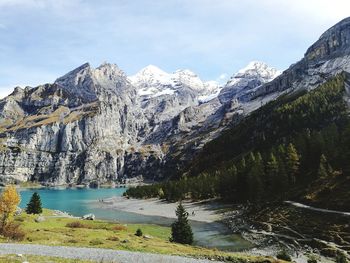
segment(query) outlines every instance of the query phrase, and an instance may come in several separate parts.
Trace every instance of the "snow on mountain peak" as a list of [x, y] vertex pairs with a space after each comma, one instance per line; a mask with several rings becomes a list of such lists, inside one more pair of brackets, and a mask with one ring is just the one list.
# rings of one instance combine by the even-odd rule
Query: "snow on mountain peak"
[[260, 61], [252, 61], [245, 67], [241, 69], [236, 73], [232, 76], [225, 86], [231, 86], [235, 84], [242, 79], [258, 78], [263, 80], [263, 82], [268, 82], [272, 80], [282, 73], [278, 70], [272, 67], [271, 67], [265, 63]]
[[272, 80], [273, 79], [282, 73], [276, 69], [272, 67], [271, 67], [265, 63], [260, 61], [252, 61], [245, 67], [238, 71], [239, 72], [235, 75], [242, 74], [252, 74], [259, 75], [264, 78]]
[[245, 67], [241, 69], [231, 77], [222, 90], [220, 91], [219, 98], [222, 103], [226, 103], [236, 98], [243, 99], [244, 95], [248, 93], [259, 86], [271, 81], [279, 75], [281, 74], [281, 72], [263, 62], [257, 61], [252, 61]]
[[142, 69], [137, 73], [134, 75], [129, 77], [129, 79], [133, 85], [140, 87], [150, 87], [154, 85], [156, 86], [161, 85], [170, 85], [171, 83], [171, 77], [168, 73], [153, 65], [148, 65], [148, 66]]
[[163, 76], [170, 75], [164, 71], [156, 66], [152, 65], [149, 65], [142, 69], [141, 69], [139, 73], [136, 74], [138, 75], [150, 76], [148, 75], [156, 76]]
[[197, 92], [201, 95], [206, 95], [211, 94], [218, 89], [218, 85], [213, 82], [204, 82], [199, 78], [197, 74], [187, 69], [179, 69], [172, 73], [168, 73], [164, 71], [153, 65], [149, 65], [141, 70], [135, 75], [129, 77], [130, 82], [135, 86], [138, 87], [138, 91], [139, 95], [144, 96], [151, 97], [155, 97], [166, 94], [170, 95], [175, 93], [176, 90], [180, 88], [185, 86]]

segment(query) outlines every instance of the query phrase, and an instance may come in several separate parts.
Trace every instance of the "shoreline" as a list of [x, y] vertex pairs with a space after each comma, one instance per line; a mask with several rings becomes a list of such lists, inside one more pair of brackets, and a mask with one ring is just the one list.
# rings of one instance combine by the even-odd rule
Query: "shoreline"
[[[112, 197], [101, 200], [95, 201], [102, 207], [100, 208], [117, 210], [134, 213], [142, 215], [151, 216], [157, 216], [175, 219], [176, 217], [175, 211], [178, 204], [178, 202], [171, 203], [154, 198], [148, 199], [137, 199], [127, 198], [122, 196], [120, 197]], [[223, 220], [224, 210], [229, 206], [214, 201], [202, 201], [198, 202], [184, 201], [182, 202], [185, 208], [189, 214], [188, 219], [192, 221], [196, 221], [208, 223], [217, 222]]]
[[[183, 201], [184, 208], [190, 213], [188, 219], [191, 221], [197, 221], [207, 223], [221, 223], [229, 229], [231, 234], [238, 234], [245, 240], [253, 244], [253, 248], [244, 249], [242, 253], [246, 253], [261, 256], [275, 256], [282, 249], [277, 243], [273, 243], [268, 244], [264, 242], [264, 238], [248, 231], [240, 231], [239, 233], [230, 227], [227, 221], [230, 217], [229, 213], [227, 213], [227, 209], [233, 206], [218, 203], [213, 200], [208, 201], [197, 202]], [[149, 199], [135, 199], [123, 197], [112, 197], [103, 200], [97, 201], [101, 208], [118, 210], [128, 212], [149, 216], [159, 216], [169, 218], [176, 218], [175, 211], [178, 202], [174, 203], [170, 203], [155, 198]], [[303, 263], [307, 261], [307, 256], [308, 252], [302, 249], [297, 249], [290, 254], [295, 263]], [[319, 255], [320, 262], [328, 263], [332, 262], [332, 260]], [[190, 216], [193, 210], [195, 211], [195, 216]], [[233, 211], [238, 211], [237, 208]]]

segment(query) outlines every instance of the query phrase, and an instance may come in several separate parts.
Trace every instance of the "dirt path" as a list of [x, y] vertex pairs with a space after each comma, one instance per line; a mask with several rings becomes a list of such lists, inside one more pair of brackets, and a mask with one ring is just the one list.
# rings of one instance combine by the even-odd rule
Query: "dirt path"
[[31, 255], [48, 256], [66, 258], [75, 259], [90, 260], [107, 263], [113, 262], [114, 263], [155, 263], [210, 263], [208, 262], [218, 263], [218, 261], [205, 260], [176, 256], [165, 255], [146, 253], [126, 251], [106, 249], [96, 248], [83, 248], [59, 246], [52, 246], [25, 244], [2, 243], [0, 246], [0, 254], [18, 254]]
[[290, 201], [285, 201], [285, 203], [289, 204], [295, 207], [306, 209], [319, 212], [327, 213], [340, 214], [338, 215], [350, 216], [350, 212], [339, 211], [335, 210], [331, 210], [319, 208], [312, 207], [307, 205], [305, 205], [301, 203]]

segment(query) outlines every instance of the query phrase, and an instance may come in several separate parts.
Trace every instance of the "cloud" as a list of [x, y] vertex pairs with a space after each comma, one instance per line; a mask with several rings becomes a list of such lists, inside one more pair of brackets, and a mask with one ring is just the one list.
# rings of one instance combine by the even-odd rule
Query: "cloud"
[[216, 78], [216, 82], [220, 84], [222, 84], [226, 83], [229, 77], [230, 76], [226, 73], [223, 73], [219, 75], [220, 76]]

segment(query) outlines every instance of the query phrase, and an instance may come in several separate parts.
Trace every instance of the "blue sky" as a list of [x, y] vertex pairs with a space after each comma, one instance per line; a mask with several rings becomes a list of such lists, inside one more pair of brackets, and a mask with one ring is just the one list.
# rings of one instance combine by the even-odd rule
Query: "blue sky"
[[284, 69], [301, 58], [308, 47], [329, 27], [350, 14], [350, 0], [240, 0], [117, 0], [113, 1], [99, 0], [0, 0], [0, 96], [6, 95], [17, 85], [29, 85], [33, 86], [53, 81], [58, 77], [85, 62], [89, 62], [95, 67], [105, 61], [115, 63], [129, 75], [150, 64], [156, 65], [166, 71], [171, 72], [179, 68], [187, 68], [195, 72], [204, 80], [223, 80], [253, 60], [263, 61], [279, 69]]

